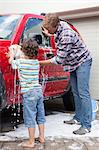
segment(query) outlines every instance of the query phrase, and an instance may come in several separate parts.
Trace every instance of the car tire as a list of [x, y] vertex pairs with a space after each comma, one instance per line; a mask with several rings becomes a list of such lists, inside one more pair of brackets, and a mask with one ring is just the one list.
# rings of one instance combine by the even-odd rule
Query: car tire
[[69, 92], [65, 92], [63, 96], [62, 95], [64, 107], [66, 111], [75, 111], [75, 106], [73, 94], [71, 88], [71, 86], [68, 91]]
[[2, 110], [6, 105], [6, 92], [4, 80], [1, 70], [0, 72], [0, 110]]

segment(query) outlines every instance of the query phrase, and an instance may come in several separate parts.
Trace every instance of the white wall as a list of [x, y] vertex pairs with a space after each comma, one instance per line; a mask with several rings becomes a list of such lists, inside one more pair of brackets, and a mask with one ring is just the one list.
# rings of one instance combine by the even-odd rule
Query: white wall
[[70, 10], [83, 8], [90, 7], [99, 6], [99, 0], [71, 0], [67, 1], [69, 0], [24, 0], [24, 2], [21, 1], [23, 0], [0, 0], [0, 13], [35, 13], [39, 14], [43, 12], [47, 13], [48, 12], [56, 12]]
[[99, 66], [99, 43], [98, 45], [99, 41], [99, 16], [97, 17], [93, 17], [80, 19], [74, 20], [72, 21], [73, 25], [77, 28], [81, 35], [87, 45], [88, 49], [92, 52], [91, 53], [93, 59], [91, 71], [90, 83], [90, 87], [91, 93], [92, 98], [99, 100], [99, 68], [98, 70]]

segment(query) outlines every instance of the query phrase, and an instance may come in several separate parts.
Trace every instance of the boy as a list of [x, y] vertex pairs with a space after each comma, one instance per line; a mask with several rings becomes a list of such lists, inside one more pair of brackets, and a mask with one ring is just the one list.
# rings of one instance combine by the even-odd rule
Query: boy
[[[45, 116], [43, 100], [43, 95], [41, 86], [39, 83], [39, 62], [36, 58], [38, 53], [38, 46], [37, 42], [33, 39], [26, 39], [28, 40], [24, 40], [21, 46], [17, 45], [12, 45], [9, 47], [9, 51], [10, 50], [8, 54], [9, 58], [9, 62], [12, 66], [13, 69], [18, 69], [20, 83], [21, 87], [21, 91], [23, 100], [23, 116], [26, 127], [28, 127], [29, 139], [27, 142], [23, 142], [20, 144], [24, 147], [34, 147], [35, 137], [35, 122], [37, 122], [39, 130], [39, 140], [42, 144], [43, 143], [45, 142], [44, 137], [44, 130]], [[17, 51], [18, 49], [18, 53]]]

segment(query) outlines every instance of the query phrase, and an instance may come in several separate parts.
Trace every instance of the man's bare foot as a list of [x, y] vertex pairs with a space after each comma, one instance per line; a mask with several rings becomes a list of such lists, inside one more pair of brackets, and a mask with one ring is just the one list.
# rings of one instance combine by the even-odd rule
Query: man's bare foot
[[37, 137], [39, 138], [35, 138], [35, 141], [39, 142], [43, 144], [45, 143], [45, 139], [41, 137]]
[[34, 148], [35, 144], [34, 146], [34, 143], [30, 143], [30, 141], [28, 141], [20, 143], [20, 146], [24, 147], [33, 148]]

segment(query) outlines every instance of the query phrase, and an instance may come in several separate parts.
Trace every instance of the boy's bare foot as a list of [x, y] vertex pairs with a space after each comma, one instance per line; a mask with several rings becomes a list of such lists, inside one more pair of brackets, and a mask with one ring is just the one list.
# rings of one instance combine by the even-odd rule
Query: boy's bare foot
[[41, 142], [42, 144], [45, 143], [45, 139], [41, 137], [39, 137], [40, 144]]
[[35, 141], [39, 142], [43, 144], [45, 143], [45, 139], [41, 137], [37, 137], [39, 138], [35, 138]]
[[30, 148], [34, 148], [35, 147], [34, 143], [30, 143], [30, 141], [28, 141], [20, 143], [20, 146]]

